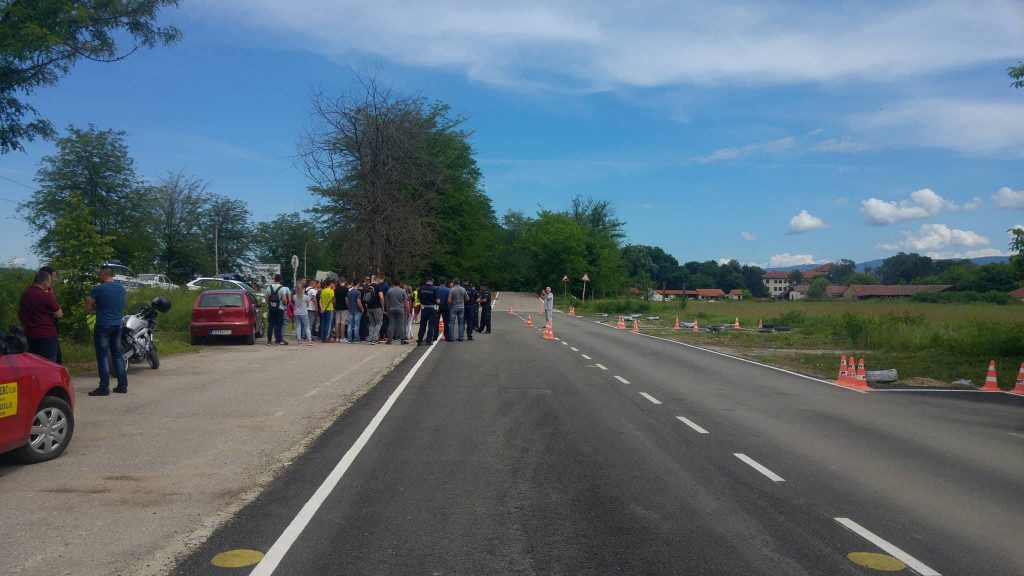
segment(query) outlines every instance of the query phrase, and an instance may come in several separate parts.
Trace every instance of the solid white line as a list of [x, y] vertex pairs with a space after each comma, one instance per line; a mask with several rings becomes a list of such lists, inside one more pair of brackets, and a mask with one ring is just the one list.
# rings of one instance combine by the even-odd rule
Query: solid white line
[[801, 378], [825, 384], [853, 392], [864, 394], [869, 392], [861, 390], [846, 387], [830, 381], [810, 376], [752, 360], [728, 354], [682, 342], [656, 336], [649, 334], [641, 333], [642, 336], [667, 342], [725, 357], [766, 368]]
[[603, 365], [599, 363], [595, 365], [600, 368], [602, 370], [606, 371], [609, 369]]
[[782, 482], [785, 480], [773, 472], [744, 454], [736, 453], [733, 455], [770, 479], [775, 482]]
[[582, 357], [587, 360], [591, 360], [593, 359], [589, 356], [585, 354], [581, 354]]
[[940, 573], [929, 567], [895, 546], [861, 526], [852, 520], [847, 518], [834, 518], [837, 522], [870, 542], [886, 552], [891, 556], [901, 561], [913, 570], [922, 576], [941, 576]]
[[570, 347], [570, 349], [574, 352], [579, 352], [579, 350], [578, 349], [574, 347]]
[[639, 394], [654, 404], [659, 405], [663, 403], [652, 396], [644, 392], [640, 392]]
[[624, 384], [630, 384], [630, 382], [624, 378], [620, 376], [617, 375], [613, 377]]
[[337, 485], [361, 451], [365, 446], [396, 401], [436, 346], [436, 341], [416, 363], [378, 412], [313, 495], [306, 503], [253, 570], [249, 576], [270, 576], [321, 506]]
[[682, 416], [677, 416], [678, 421], [679, 420], [697, 432], [701, 434], [708, 434], [709, 432], [705, 429], [688, 419]]

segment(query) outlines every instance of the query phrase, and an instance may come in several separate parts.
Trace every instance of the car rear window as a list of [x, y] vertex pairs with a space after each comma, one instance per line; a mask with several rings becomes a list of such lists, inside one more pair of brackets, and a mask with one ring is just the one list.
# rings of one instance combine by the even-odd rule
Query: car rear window
[[241, 293], [204, 293], [200, 296], [199, 307], [243, 307], [243, 298]]

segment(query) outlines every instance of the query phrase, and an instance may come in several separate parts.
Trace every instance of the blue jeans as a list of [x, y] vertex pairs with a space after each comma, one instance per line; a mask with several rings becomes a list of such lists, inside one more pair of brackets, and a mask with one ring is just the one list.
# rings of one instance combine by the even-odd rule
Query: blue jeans
[[116, 372], [118, 388], [127, 389], [127, 383], [126, 368], [120, 342], [122, 326], [120, 324], [109, 326], [95, 326], [94, 333], [94, 341], [100, 381], [98, 387], [102, 390], [108, 390], [110, 377], [108, 361], [112, 353]]
[[320, 338], [321, 342], [327, 342], [332, 337], [333, 319], [334, 311], [321, 311], [320, 334]]
[[59, 363], [59, 343], [57, 335], [52, 337], [36, 338], [27, 338], [29, 350], [29, 352], [37, 355], [55, 363]]
[[304, 340], [312, 341], [312, 337], [308, 313], [301, 311], [297, 311], [294, 316], [296, 327], [296, 335], [297, 341], [301, 343]]
[[451, 334], [454, 338], [455, 332], [455, 326], [458, 326], [458, 339], [463, 339], [465, 334], [464, 312], [465, 313], [464, 308], [453, 308], [450, 312], [450, 318]]
[[360, 328], [362, 316], [362, 312], [354, 312], [350, 311], [346, 328], [346, 337], [349, 342], [355, 342], [360, 340]]

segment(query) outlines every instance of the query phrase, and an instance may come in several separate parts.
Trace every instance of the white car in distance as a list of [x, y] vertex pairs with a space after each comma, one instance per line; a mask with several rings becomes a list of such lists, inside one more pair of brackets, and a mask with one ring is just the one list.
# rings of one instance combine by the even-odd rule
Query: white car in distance
[[164, 274], [148, 274], [144, 273], [137, 275], [138, 282], [144, 286], [154, 287], [166, 290], [174, 290], [180, 287], [176, 284], [172, 283]]

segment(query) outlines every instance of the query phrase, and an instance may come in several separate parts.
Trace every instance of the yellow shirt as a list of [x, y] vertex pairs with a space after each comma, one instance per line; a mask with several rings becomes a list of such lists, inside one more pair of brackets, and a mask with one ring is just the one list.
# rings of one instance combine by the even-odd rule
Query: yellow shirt
[[328, 287], [322, 290], [320, 296], [320, 303], [322, 311], [334, 311], [334, 290]]

